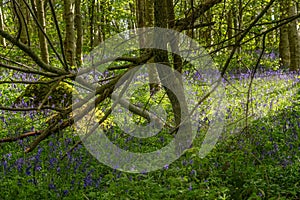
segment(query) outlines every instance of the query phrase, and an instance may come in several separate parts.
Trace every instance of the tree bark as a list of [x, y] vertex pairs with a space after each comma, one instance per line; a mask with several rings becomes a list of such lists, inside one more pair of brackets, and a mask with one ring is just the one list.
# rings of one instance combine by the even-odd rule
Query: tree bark
[[22, 43], [26, 44], [29, 42], [28, 39], [29, 38], [27, 29], [28, 23], [28, 11], [24, 2], [22, 1], [24, 0], [18, 0], [15, 2], [13, 2], [14, 12], [18, 20], [19, 24], [19, 38]]
[[[47, 64], [49, 64], [49, 57], [47, 41], [45, 36], [42, 31], [42, 30], [39, 29], [38, 32], [39, 42], [41, 53], [41, 57], [43, 61]], [[45, 34], [46, 32], [46, 27], [44, 7], [44, 0], [38, 0], [36, 1], [37, 11], [37, 15], [38, 21], [44, 32]]]
[[82, 51], [83, 35], [82, 28], [81, 11], [81, 0], [75, 0], [75, 20], [74, 18], [76, 33], [76, 59], [75, 57], [76, 62], [76, 66], [79, 67], [81, 66], [82, 62]]
[[[140, 28], [149, 27], [153, 27], [154, 15], [154, 4], [153, 0], [136, 0], [136, 7], [137, 27]], [[149, 79], [150, 95], [152, 95], [159, 91], [159, 86], [157, 83], [159, 82], [157, 70], [152, 66], [148, 66], [147, 68]], [[145, 42], [143, 36], [139, 38], [140, 46], [143, 47]], [[150, 51], [146, 49], [141, 49], [141, 53], [147, 53]], [[153, 60], [148, 61], [153, 63]]]
[[[170, 28], [175, 26], [175, 14], [174, 9], [173, 0], [166, 0], [167, 7], [166, 5], [168, 16], [168, 27]], [[173, 57], [173, 61], [174, 69], [178, 71], [180, 74], [182, 71], [182, 60], [180, 56], [176, 54], [173, 54], [172, 57]], [[179, 52], [178, 46], [178, 42], [176, 40], [172, 40], [170, 44], [172, 52]], [[190, 30], [191, 36], [192, 39], [193, 37], [193, 28]], [[193, 2], [193, 0], [191, 1]], [[192, 4], [193, 7], [193, 3]], [[193, 26], [193, 24], [191, 25]]]
[[[299, 37], [297, 27], [297, 20], [293, 20], [289, 25], [289, 29], [288, 33], [289, 37], [290, 57], [290, 69], [291, 71], [295, 71], [299, 69], [300, 67], [300, 54]], [[296, 5], [291, 1], [290, 0], [289, 9], [289, 17], [296, 15]]]
[[[290, 55], [289, 40], [288, 29], [288, 25], [283, 25], [280, 29], [280, 37], [279, 50], [280, 54], [281, 64], [283, 67], [289, 67], [290, 65]], [[280, 15], [281, 19], [284, 19], [288, 17], [288, 6], [286, 0], [283, 0], [280, 6]]]
[[[238, 33], [242, 32], [243, 24], [243, 2], [242, 0], [238, 0], [238, 9], [237, 24], [237, 29]], [[237, 49], [237, 53], [240, 54], [241, 52], [241, 47], [238, 47]], [[237, 40], [239, 40], [239, 36], [238, 35]]]
[[[4, 22], [5, 16], [2, 11], [2, 6], [0, 6], [0, 29], [3, 30], [4, 30]], [[0, 45], [1, 43], [2, 47], [6, 47], [6, 42], [5, 38], [4, 38], [0, 36]]]
[[65, 30], [65, 36], [64, 47], [66, 59], [69, 66], [75, 66], [75, 43], [74, 24], [74, 4], [73, 0], [64, 0], [64, 18], [66, 27]]
[[[190, 123], [189, 118], [189, 112], [185, 97], [184, 92], [182, 85], [181, 79], [176, 77], [174, 71], [167, 70], [157, 65], [157, 69], [159, 76], [161, 82], [171, 103], [172, 107], [172, 113], [174, 114], [174, 118], [176, 130], [175, 132], [178, 133], [179, 128], [184, 128], [185, 134], [176, 134], [175, 138], [175, 151], [178, 156], [185, 150], [189, 148], [189, 141], [192, 141], [192, 132]], [[165, 65], [171, 67], [168, 59], [168, 52], [161, 49], [167, 49], [167, 43], [173, 40], [175, 38], [167, 38], [164, 34], [160, 34], [155, 37], [156, 48], [157, 48], [154, 52], [155, 63]], [[167, 0], [154, 0], [154, 23], [155, 27], [167, 28], [168, 24], [167, 7]]]
[[227, 48], [230, 50], [232, 50], [232, 46], [229, 46], [232, 45], [232, 41], [231, 39], [233, 36], [233, 25], [232, 27], [233, 23], [232, 14], [232, 10], [231, 8], [228, 12], [227, 21], [227, 31], [228, 43], [229, 47]]
[[94, 14], [95, 14], [94, 12], [95, 0], [92, 0], [90, 3], [88, 10], [89, 10], [89, 20], [90, 18], [89, 22], [90, 36], [90, 49], [92, 50], [94, 47]]

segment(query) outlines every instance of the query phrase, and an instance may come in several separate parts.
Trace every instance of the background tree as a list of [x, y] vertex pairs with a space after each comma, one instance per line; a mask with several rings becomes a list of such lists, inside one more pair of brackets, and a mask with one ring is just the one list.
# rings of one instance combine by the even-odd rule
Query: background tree
[[[283, 25], [280, 29], [280, 40], [279, 49], [281, 60], [283, 66], [288, 67], [290, 66], [290, 57], [289, 44], [288, 25]], [[281, 1], [280, 8], [280, 18], [283, 20], [288, 17], [288, 5], [289, 5], [287, 1]]]
[[[298, 20], [297, 19], [293, 21], [289, 24], [288, 38], [289, 38], [290, 57], [290, 69], [294, 71], [296, 71], [298, 68], [299, 70], [300, 62], [300, 53], [299, 38], [299, 34], [297, 28], [297, 24]], [[296, 3], [292, 1], [288, 1], [287, 3], [288, 7], [288, 16], [291, 17], [295, 16], [297, 12], [296, 9]]]
[[[136, 0], [136, 14], [137, 28], [152, 27], [154, 26], [154, 1], [152, 0]], [[155, 68], [151, 67], [147, 67], [149, 76], [149, 79], [150, 93], [156, 93], [159, 89], [159, 85], [154, 83], [159, 83], [157, 71]], [[145, 45], [144, 37], [140, 37], [140, 45], [141, 47]], [[149, 50], [145, 49], [141, 49], [141, 54], [148, 53], [149, 53]], [[154, 62], [152, 61], [154, 60], [150, 61], [148, 62]]]
[[30, 41], [28, 41], [29, 37], [29, 14], [26, 3], [28, 3], [21, 0], [17, 0], [19, 1], [12, 1], [13, 13], [14, 11], [15, 17], [19, 23], [18, 24], [18, 36], [20, 39], [22, 43], [26, 44]]
[[36, 3], [37, 8], [36, 10], [39, 26], [40, 24], [40, 28], [38, 31], [40, 48], [41, 52], [41, 57], [43, 61], [47, 64], [49, 64], [49, 59], [48, 46], [47, 41], [45, 36], [46, 32], [46, 24], [45, 13], [44, 8], [45, 8], [44, 4], [44, 0], [37, 0]]
[[64, 0], [64, 20], [66, 28], [65, 29], [65, 34], [64, 47], [66, 59], [69, 66], [75, 66], [75, 46], [76, 42], [74, 30], [75, 30], [74, 25], [74, 13], [75, 5], [73, 0]]
[[[0, 8], [0, 29], [3, 30], [4, 30], [4, 20], [5, 16], [2, 11], [2, 6], [4, 5], [1, 5]], [[0, 38], [0, 44], [5, 48], [6, 47], [6, 43], [5, 38], [1, 37]]]

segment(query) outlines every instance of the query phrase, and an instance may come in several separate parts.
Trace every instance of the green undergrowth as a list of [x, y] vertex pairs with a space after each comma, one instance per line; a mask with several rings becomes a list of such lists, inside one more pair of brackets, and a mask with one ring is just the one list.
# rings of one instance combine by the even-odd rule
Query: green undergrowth
[[[80, 139], [74, 133], [72, 129], [57, 133], [46, 139], [34, 152], [24, 155], [23, 150], [35, 138], [25, 139], [16, 143], [2, 144], [0, 146], [2, 157], [0, 168], [0, 184], [1, 188], [0, 199], [149, 199], [299, 199], [300, 195], [299, 189], [300, 165], [300, 144], [299, 139], [300, 135], [300, 108], [299, 104], [300, 94], [299, 90], [288, 97], [289, 101], [279, 99], [277, 104], [270, 109], [270, 104], [264, 106], [264, 101], [268, 102], [264, 95], [261, 101], [264, 112], [258, 118], [253, 118], [246, 128], [234, 132], [232, 127], [223, 134], [215, 147], [205, 158], [199, 158], [198, 153], [203, 139], [201, 135], [194, 140], [193, 145], [184, 155], [174, 162], [157, 171], [146, 173], [132, 174], [112, 169], [100, 163], [81, 145], [77, 147], [61, 161], [61, 157]], [[167, 144], [172, 137], [162, 134], [155, 138], [142, 141], [130, 139], [128, 135], [122, 135], [117, 127], [106, 130], [107, 136], [122, 147], [128, 146], [127, 139], [131, 141], [130, 150], [148, 152]], [[9, 135], [22, 130], [16, 130], [11, 125], [2, 134]], [[236, 119], [240, 115], [237, 108], [231, 107], [236, 114]], [[280, 92], [283, 85], [274, 85]], [[285, 96], [284, 91], [277, 94]], [[240, 99], [232, 94], [232, 98]], [[17, 115], [16, 120], [22, 117]]]

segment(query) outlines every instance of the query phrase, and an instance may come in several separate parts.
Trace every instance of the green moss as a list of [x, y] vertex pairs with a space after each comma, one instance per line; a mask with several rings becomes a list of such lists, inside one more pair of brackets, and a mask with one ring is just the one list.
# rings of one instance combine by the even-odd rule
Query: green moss
[[[48, 93], [54, 85], [57, 82], [53, 82], [49, 84], [34, 84], [28, 85], [23, 93], [16, 99], [15, 104], [19, 104], [23, 98], [25, 102], [29, 102], [35, 106], [37, 106], [41, 104], [45, 98], [47, 99], [44, 104], [45, 105], [59, 107], [68, 106], [66, 105], [71, 105], [72, 101], [72, 92], [76, 92], [72, 86], [71, 85], [64, 82], [60, 82], [58, 86], [54, 89], [48, 97], [46, 97]], [[48, 78], [41, 78], [37, 81], [46, 81], [51, 80]]]

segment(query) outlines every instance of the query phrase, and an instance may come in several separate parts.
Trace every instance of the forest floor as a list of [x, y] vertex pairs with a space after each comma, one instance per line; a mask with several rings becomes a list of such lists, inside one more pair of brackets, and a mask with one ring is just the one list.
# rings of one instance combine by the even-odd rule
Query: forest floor
[[[151, 172], [134, 174], [118, 171], [102, 164], [88, 152], [84, 146], [80, 145], [64, 159], [60, 160], [61, 155], [73, 146], [79, 138], [70, 130], [55, 134], [44, 141], [34, 152], [27, 154], [23, 153], [24, 148], [33, 138], [21, 140], [15, 143], [0, 144], [0, 150], [2, 157], [0, 161], [0, 199], [126, 199], [300, 199], [300, 193], [299, 187], [300, 181], [300, 97], [299, 76], [294, 74], [270, 73], [257, 75], [252, 83], [253, 90], [250, 101], [249, 112], [252, 116], [247, 123], [247, 128], [244, 128], [245, 120], [238, 121], [245, 115], [249, 75], [243, 74], [230, 77], [227, 86], [227, 105], [226, 126], [223, 133], [214, 149], [205, 158], [200, 158], [197, 153], [201, 144], [201, 137], [197, 137], [193, 143], [193, 147], [177, 160], [163, 169]], [[38, 114], [33, 117], [6, 113], [2, 113], [4, 117], [0, 121], [0, 128], [2, 125], [1, 137], [20, 133], [21, 129], [17, 125], [26, 118], [27, 122], [35, 125]], [[162, 141], [158, 139], [142, 145], [154, 145], [151, 143]], [[115, 130], [112, 134], [117, 134]]]

